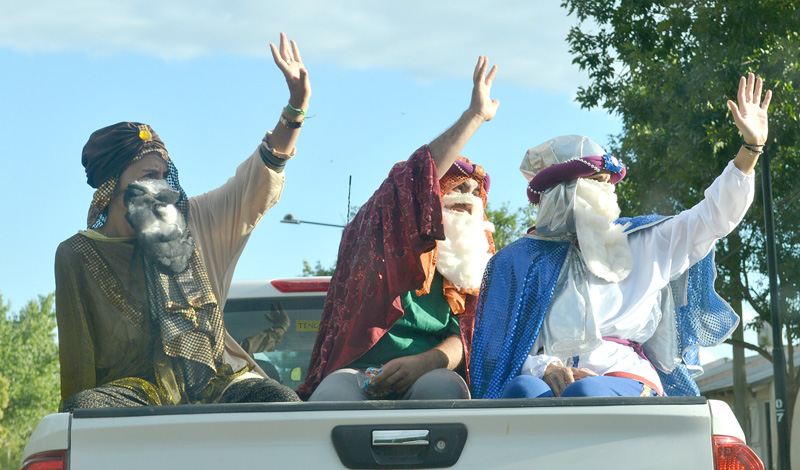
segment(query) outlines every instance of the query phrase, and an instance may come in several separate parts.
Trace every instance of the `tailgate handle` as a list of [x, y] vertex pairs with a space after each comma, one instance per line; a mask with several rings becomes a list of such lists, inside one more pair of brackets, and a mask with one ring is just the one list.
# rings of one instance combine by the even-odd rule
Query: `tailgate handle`
[[429, 443], [430, 430], [372, 430], [372, 446], [427, 446]]
[[330, 433], [336, 451], [343, 465], [351, 469], [422, 469], [451, 467], [457, 463], [468, 437], [467, 427], [462, 423], [429, 423], [421, 422], [412, 424], [391, 424], [385, 423], [350, 425], [336, 425]]

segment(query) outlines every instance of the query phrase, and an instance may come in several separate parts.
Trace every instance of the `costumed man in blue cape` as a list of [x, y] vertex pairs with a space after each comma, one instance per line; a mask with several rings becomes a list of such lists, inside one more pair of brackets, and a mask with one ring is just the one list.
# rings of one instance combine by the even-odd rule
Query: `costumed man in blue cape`
[[741, 222], [754, 197], [754, 168], [768, 136], [767, 111], [772, 96], [769, 90], [761, 101], [762, 81], [751, 74], [740, 79], [737, 103], [727, 102], [744, 141], [740, 150], [695, 206], [672, 217], [648, 216], [620, 219], [613, 185], [625, 176], [625, 166], [585, 136], [559, 136], [527, 151], [521, 169], [529, 180], [528, 196], [532, 203], [539, 204], [536, 227], [528, 235], [501, 250], [488, 264], [478, 306], [472, 354], [472, 398], [510, 398], [533, 397], [700, 395], [692, 377], [702, 372], [698, 358], [698, 347], [716, 345], [732, 333], [740, 319], [714, 291], [713, 245]]

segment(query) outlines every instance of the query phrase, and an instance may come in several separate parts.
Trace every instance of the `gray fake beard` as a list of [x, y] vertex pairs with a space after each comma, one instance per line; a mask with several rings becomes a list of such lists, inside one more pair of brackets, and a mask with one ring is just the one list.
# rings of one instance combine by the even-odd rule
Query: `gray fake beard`
[[161, 271], [167, 274], [179, 274], [187, 269], [189, 260], [194, 250], [194, 239], [190, 237], [185, 219], [176, 206], [180, 196], [179, 192], [171, 188], [165, 180], [142, 180], [131, 183], [127, 188], [124, 195], [124, 202], [127, 208], [126, 218], [135, 231], [144, 255]]
[[[457, 194], [449, 193], [442, 197], [445, 240], [439, 241], [437, 245], [438, 249], [436, 264], [436, 268], [439, 273], [455, 285], [457, 289], [474, 289], [480, 287], [486, 266], [492, 255], [489, 251], [489, 244], [485, 231], [494, 232], [494, 225], [484, 220], [483, 201], [479, 197], [469, 194]], [[471, 204], [471, 214], [446, 208], [457, 203]]]

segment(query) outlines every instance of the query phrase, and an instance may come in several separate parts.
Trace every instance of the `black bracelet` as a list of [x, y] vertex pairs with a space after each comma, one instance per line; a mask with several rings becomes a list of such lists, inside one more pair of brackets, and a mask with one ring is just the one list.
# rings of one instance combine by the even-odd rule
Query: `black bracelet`
[[[742, 142], [742, 147], [746, 148], [748, 150], [753, 153], [756, 153], [760, 155], [764, 153], [764, 149], [767, 148], [763, 145], [758, 145], [752, 146], [746, 142]], [[762, 147], [760, 148], [755, 148], [757, 147]]]
[[262, 143], [259, 147], [260, 155], [265, 165], [269, 168], [277, 172], [282, 172], [286, 164], [287, 160], [276, 157], [272, 153], [267, 150], [266, 146]]
[[279, 121], [283, 125], [290, 129], [298, 129], [302, 127], [304, 123], [305, 119], [303, 119], [299, 121], [291, 121], [289, 120], [281, 113]]
[[764, 144], [758, 145], [753, 144], [749, 144], [746, 142], [744, 140], [742, 146], [751, 152], [759, 154], [759, 155], [763, 153], [765, 149], [765, 145]]

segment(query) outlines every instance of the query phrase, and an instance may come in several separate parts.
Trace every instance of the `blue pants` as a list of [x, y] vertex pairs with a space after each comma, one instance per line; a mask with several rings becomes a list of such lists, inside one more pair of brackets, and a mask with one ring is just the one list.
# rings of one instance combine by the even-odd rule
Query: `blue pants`
[[[587, 377], [578, 380], [566, 387], [561, 396], [566, 397], [593, 397], [616, 396], [642, 396], [645, 389], [641, 382], [629, 378], [605, 376]], [[554, 397], [553, 393], [549, 386], [541, 379], [526, 375], [522, 375], [514, 378], [506, 385], [500, 398], [521, 398]], [[651, 392], [646, 396], [656, 396], [658, 392], [647, 387]]]

